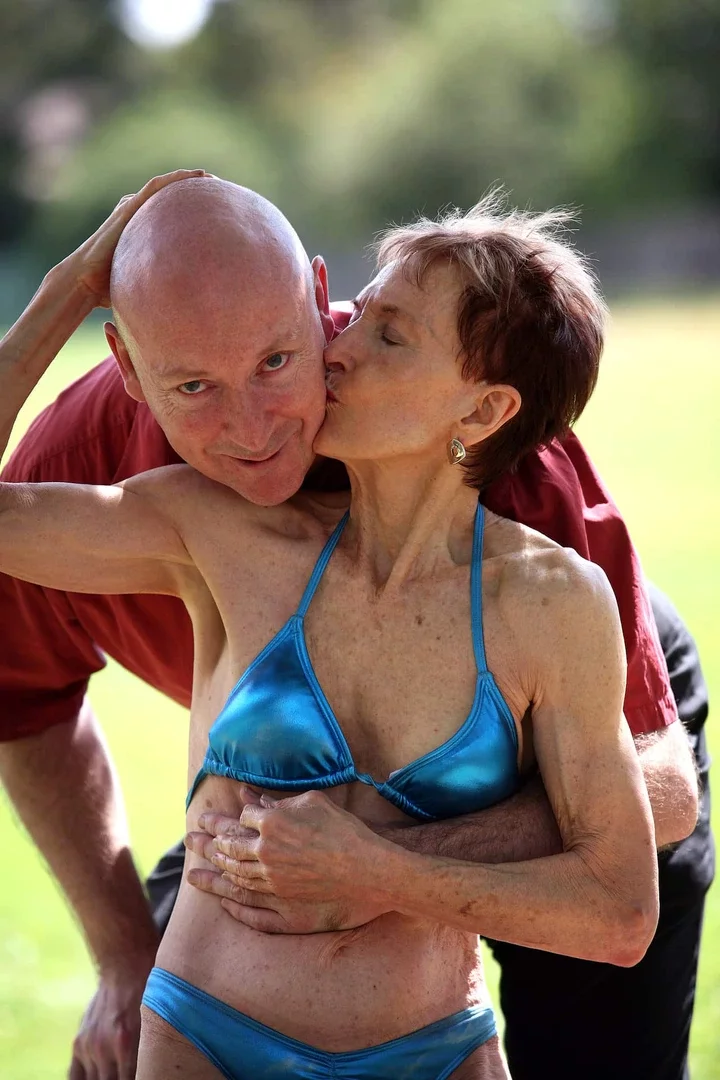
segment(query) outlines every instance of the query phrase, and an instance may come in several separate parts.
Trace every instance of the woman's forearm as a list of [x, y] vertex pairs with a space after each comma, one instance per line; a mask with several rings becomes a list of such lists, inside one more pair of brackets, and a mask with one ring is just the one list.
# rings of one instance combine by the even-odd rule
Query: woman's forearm
[[5, 451], [16, 416], [28, 396], [58, 352], [94, 307], [110, 307], [110, 278], [113, 255], [120, 235], [133, 214], [152, 196], [170, 183], [204, 175], [204, 170], [176, 170], [151, 180], [136, 194], [123, 197], [103, 224], [75, 251], [48, 273], [39, 289], [21, 316], [0, 342], [0, 455]]
[[383, 857], [381, 885], [385, 906], [408, 915], [430, 918], [469, 932], [534, 948], [628, 967], [640, 961], [655, 931], [657, 916], [657, 886], [631, 888], [620, 871], [605, 875], [592, 853], [577, 850], [530, 861], [492, 865], [463, 862], [408, 852], [395, 846]]
[[0, 342], [0, 457], [6, 449], [14, 423], [22, 406], [54, 358], [96, 304], [93, 296], [76, 278], [71, 267], [65, 261], [50, 271], [26, 309]]

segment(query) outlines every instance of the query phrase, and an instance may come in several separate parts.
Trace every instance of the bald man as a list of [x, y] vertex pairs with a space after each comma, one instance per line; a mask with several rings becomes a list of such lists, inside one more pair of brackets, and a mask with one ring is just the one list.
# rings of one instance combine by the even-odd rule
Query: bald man
[[[162, 189], [146, 206], [147, 191], [125, 204], [93, 239], [50, 275], [27, 312], [3, 344], [0, 361], [14, 372], [17, 405], [91, 306], [108, 304], [110, 254], [124, 222], [136, 211], [116, 253], [112, 282], [115, 322], [105, 327], [115, 359], [88, 373], [37, 421], [12, 460], [4, 479], [113, 483], [143, 470], [182, 460], [258, 503], [278, 503], [296, 491], [309, 467], [311, 484], [332, 482], [312, 460], [312, 441], [324, 415], [323, 346], [344, 319], [330, 315], [325, 267], [319, 258], [310, 263], [289, 223], [269, 203], [245, 189], [203, 177]], [[3, 624], [14, 628], [1, 650], [0, 688], [6, 725], [0, 763], [7, 789], [74, 906], [101, 972], [101, 986], [77, 1042], [73, 1078], [131, 1075], [137, 1003], [158, 942], [131, 860], [118, 792], [102, 741], [83, 696], [89, 675], [102, 665], [101, 649], [169, 695], [188, 704], [192, 673], [192, 635], [184, 609], [170, 597], [61, 595], [5, 578], [0, 606]], [[623, 616], [630, 669], [626, 711], [652, 791], [663, 793], [654, 805], [659, 841], [677, 841], [693, 827], [692, 777], [688, 778], [687, 758], [634, 553], [619, 517], [576, 439], [526, 459], [519, 473], [490, 489], [486, 501], [497, 513], [520, 519], [603, 564], [613, 583]], [[556, 851], [559, 836], [542, 791], [533, 788], [463, 825], [422, 826], [412, 830], [418, 844], [461, 857], [503, 862]]]
[[168, 186], [137, 213], [123, 233], [112, 266], [111, 293], [116, 324], [106, 324], [106, 334], [130, 398], [147, 404], [177, 455], [204, 474], [236, 490], [255, 503], [269, 506], [284, 501], [298, 490], [314, 459], [312, 444], [325, 415], [323, 348], [335, 330], [329, 308], [326, 266], [318, 256], [311, 264], [291, 224], [273, 205], [252, 191], [213, 178]]

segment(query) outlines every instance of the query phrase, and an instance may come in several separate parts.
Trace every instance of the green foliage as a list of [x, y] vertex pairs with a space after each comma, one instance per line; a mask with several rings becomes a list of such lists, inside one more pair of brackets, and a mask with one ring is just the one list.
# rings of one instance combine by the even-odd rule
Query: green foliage
[[124, 193], [137, 190], [149, 177], [178, 167], [205, 168], [228, 179], [261, 190], [270, 198], [278, 197], [282, 162], [251, 117], [206, 94], [167, 91], [163, 89], [118, 109], [107, 123], [97, 128], [88, 140], [57, 177], [54, 199], [45, 206], [38, 217], [35, 239], [57, 260], [100, 223], [110, 209]]
[[[669, 202], [716, 199], [720, 196], [720, 148], [717, 103], [720, 98], [720, 6], [717, 0], [515, 0], [489, 5], [467, 0], [267, 0], [260, 5], [237, 0], [216, 4], [207, 26], [195, 40], [170, 53], [142, 51], [111, 27], [111, 0], [28, 0], [3, 8], [0, 38], [0, 105], [5, 121], [0, 138], [0, 244], [21, 240], [47, 262], [80, 241], [119, 196], [158, 169], [193, 162], [254, 185], [279, 202], [303, 233], [311, 231], [318, 242], [354, 248], [387, 222], [452, 203], [470, 206], [493, 181], [504, 180], [521, 204], [579, 203], [590, 218], [607, 217], [619, 208], [648, 211]], [[87, 116], [84, 130], [47, 149], [29, 119], [28, 104], [69, 87]]]

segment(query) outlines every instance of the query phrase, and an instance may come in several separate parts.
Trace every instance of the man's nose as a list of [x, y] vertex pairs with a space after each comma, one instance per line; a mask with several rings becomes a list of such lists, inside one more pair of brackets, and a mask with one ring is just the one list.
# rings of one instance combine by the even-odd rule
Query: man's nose
[[251, 389], [246, 388], [232, 396], [225, 415], [223, 427], [238, 448], [253, 453], [260, 453], [266, 450], [271, 439], [273, 428], [273, 419], [260, 395], [255, 394]]

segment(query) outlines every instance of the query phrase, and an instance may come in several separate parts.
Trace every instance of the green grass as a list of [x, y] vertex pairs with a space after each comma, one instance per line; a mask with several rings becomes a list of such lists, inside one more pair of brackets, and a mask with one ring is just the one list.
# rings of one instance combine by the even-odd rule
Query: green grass
[[[617, 308], [598, 390], [579, 429], [629, 523], [648, 575], [670, 594], [698, 640], [713, 701], [720, 693], [720, 575], [717, 571], [720, 531], [720, 433], [715, 414], [720, 398], [720, 302], [684, 300]], [[93, 989], [93, 977], [79, 934], [36, 853], [14, 821], [10, 809], [1, 802], [2, 874], [0, 881], [0, 1075], [11, 1080], [44, 1080], [63, 1076], [76, 1023]], [[123, 782], [138, 861], [144, 871], [182, 833], [186, 740], [186, 714], [111, 664], [92, 684], [92, 699], [105, 727]], [[720, 891], [713, 891], [708, 905], [692, 1050], [693, 1080], [720, 1080]], [[16, 432], [64, 385], [104, 355], [105, 347], [98, 329], [78, 334], [54, 365], [26, 409]], [[714, 716], [710, 723], [710, 746], [720, 747]]]

